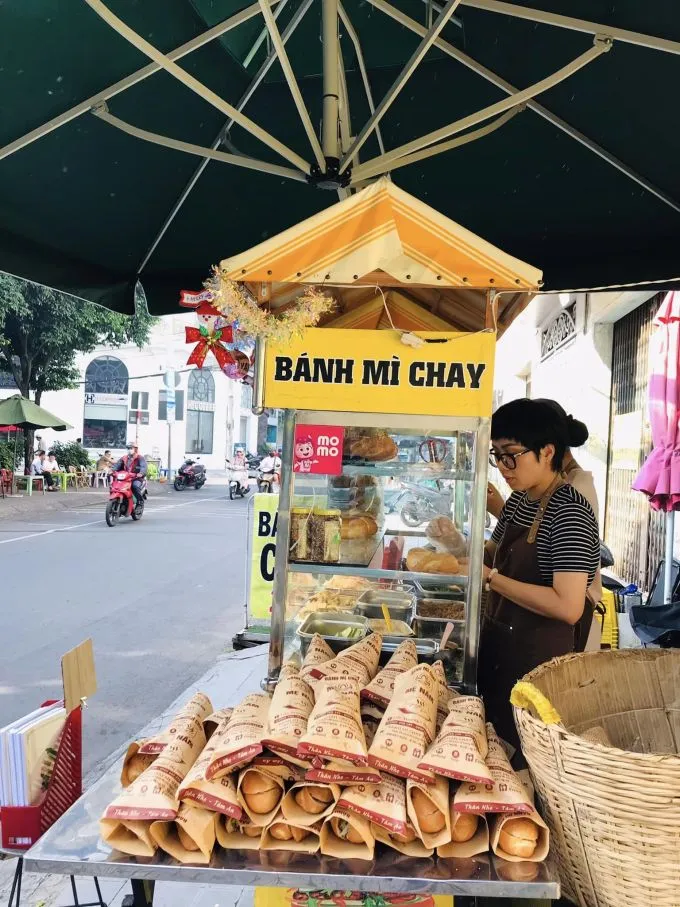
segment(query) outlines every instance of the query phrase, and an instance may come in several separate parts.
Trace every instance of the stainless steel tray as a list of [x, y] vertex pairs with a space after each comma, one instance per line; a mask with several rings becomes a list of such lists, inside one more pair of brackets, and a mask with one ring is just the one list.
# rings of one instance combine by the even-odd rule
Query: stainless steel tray
[[429, 658], [435, 655], [439, 652], [439, 642], [433, 639], [414, 639], [411, 637], [397, 637], [385, 636], [383, 638], [382, 653], [386, 653], [390, 656], [395, 652], [399, 645], [407, 639], [411, 639], [415, 642], [417, 654], [419, 659], [424, 659]]
[[[363, 639], [368, 631], [368, 626], [366, 618], [360, 615], [347, 612], [318, 612], [309, 615], [297, 630], [297, 634], [300, 639], [302, 657], [306, 655], [312, 637], [316, 634], [320, 635], [336, 653], [350, 647]], [[361, 631], [350, 639], [340, 636], [340, 632], [348, 627], [354, 627]]]
[[440, 640], [445, 630], [448, 623], [453, 623], [454, 628], [449, 641], [455, 643], [458, 647], [462, 647], [464, 638], [465, 626], [465, 621], [450, 621], [444, 618], [429, 618], [421, 617], [416, 614], [413, 621], [413, 627], [417, 638], [424, 639], [431, 639]]
[[368, 618], [383, 618], [382, 605], [386, 606], [392, 618], [410, 623], [415, 603], [415, 596], [408, 592], [389, 590], [380, 590], [373, 589], [364, 591], [357, 601], [356, 606], [357, 613]]
[[449, 584], [444, 584], [436, 582], [428, 583], [415, 580], [413, 584], [416, 596], [419, 600], [420, 598], [465, 600], [465, 589], [458, 587], [450, 587]]

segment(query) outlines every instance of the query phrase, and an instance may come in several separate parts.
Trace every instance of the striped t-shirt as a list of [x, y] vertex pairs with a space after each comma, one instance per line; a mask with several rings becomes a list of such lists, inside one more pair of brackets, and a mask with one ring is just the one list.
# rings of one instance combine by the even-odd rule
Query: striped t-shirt
[[[555, 491], [548, 504], [536, 538], [536, 545], [539, 568], [543, 582], [547, 587], [552, 585], [554, 572], [588, 573], [588, 587], [592, 584], [597, 569], [600, 563], [600, 544], [597, 520], [587, 500], [569, 484], [565, 484]], [[530, 500], [526, 493], [515, 492], [510, 496], [503, 509], [491, 540], [500, 545], [506, 525], [512, 524], [530, 528], [539, 506], [539, 500]]]

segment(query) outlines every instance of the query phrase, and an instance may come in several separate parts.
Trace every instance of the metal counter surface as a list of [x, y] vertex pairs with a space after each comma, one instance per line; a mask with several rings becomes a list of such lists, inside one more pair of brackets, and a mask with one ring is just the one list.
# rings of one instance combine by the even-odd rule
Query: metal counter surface
[[[121, 758], [94, 783], [79, 800], [40, 840], [25, 856], [25, 868], [29, 871], [70, 875], [249, 886], [296, 887], [369, 891], [466, 895], [470, 896], [557, 899], [559, 895], [559, 882], [552, 864], [511, 864], [486, 856], [468, 860], [431, 860], [407, 858], [387, 849], [378, 849], [375, 861], [341, 861], [320, 856], [277, 852], [216, 851], [209, 866], [182, 865], [160, 853], [149, 859], [134, 858], [111, 850], [99, 838], [98, 819], [120, 790]], [[235, 704], [247, 693], [257, 691], [267, 669], [267, 650], [258, 649], [229, 654], [221, 659], [160, 716], [140, 732], [139, 737], [147, 737], [159, 732], [196, 689], [209, 694], [215, 708]]]

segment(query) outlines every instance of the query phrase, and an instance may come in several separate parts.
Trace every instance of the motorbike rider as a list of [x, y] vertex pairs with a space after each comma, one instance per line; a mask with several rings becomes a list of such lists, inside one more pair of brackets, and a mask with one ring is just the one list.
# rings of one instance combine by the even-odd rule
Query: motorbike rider
[[143, 480], [146, 476], [147, 472], [147, 464], [145, 458], [139, 452], [137, 441], [130, 441], [127, 445], [128, 453], [122, 457], [112, 467], [112, 472], [125, 471], [137, 474], [138, 478], [135, 478], [132, 483], [132, 491], [137, 503], [142, 502], [143, 484]]
[[243, 449], [239, 448], [235, 453], [233, 462], [231, 465], [232, 478], [236, 480], [243, 489], [247, 489], [249, 484], [248, 467]]
[[267, 454], [260, 463], [259, 468], [262, 474], [262, 478], [273, 483], [279, 481], [281, 466], [281, 460], [275, 451]]

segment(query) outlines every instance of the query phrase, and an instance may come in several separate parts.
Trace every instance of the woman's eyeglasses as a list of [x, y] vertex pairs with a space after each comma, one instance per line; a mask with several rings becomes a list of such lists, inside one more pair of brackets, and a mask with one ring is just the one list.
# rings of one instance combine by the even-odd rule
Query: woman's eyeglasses
[[528, 448], [515, 453], [507, 453], [509, 452], [498, 453], [492, 450], [489, 456], [489, 462], [491, 466], [496, 467], [500, 465], [509, 470], [514, 470], [517, 466], [517, 459], [523, 455], [530, 452]]

